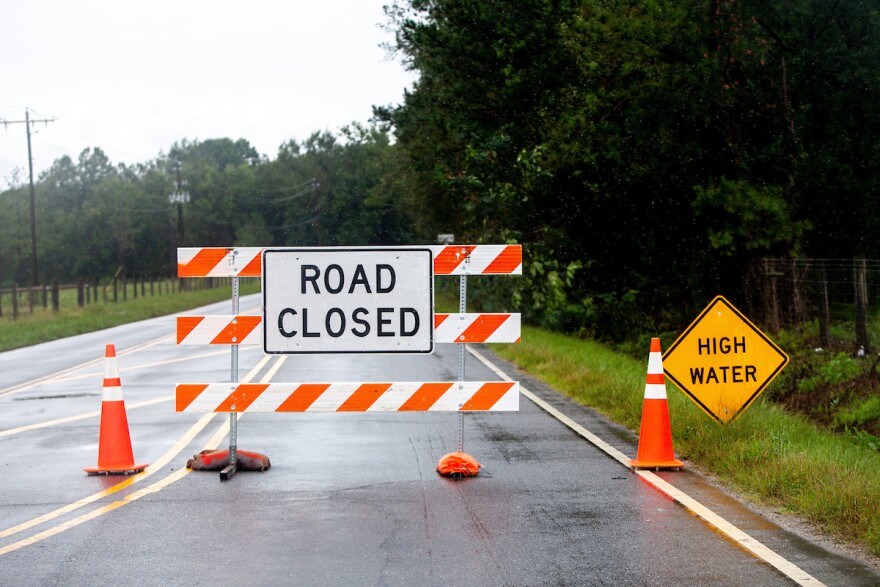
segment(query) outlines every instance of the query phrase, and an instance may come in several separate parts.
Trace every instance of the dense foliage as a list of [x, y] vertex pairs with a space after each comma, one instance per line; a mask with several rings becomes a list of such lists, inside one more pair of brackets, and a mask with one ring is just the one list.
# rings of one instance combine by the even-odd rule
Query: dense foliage
[[[56, 161], [37, 185], [40, 276], [67, 279], [114, 274], [172, 274], [175, 245], [313, 245], [433, 242], [437, 233], [454, 233], [458, 242], [519, 242], [526, 246], [526, 277], [492, 289], [532, 320], [556, 328], [620, 340], [638, 331], [677, 328], [718, 292], [739, 301], [745, 269], [760, 256], [801, 254], [838, 258], [880, 254], [877, 243], [880, 154], [880, 72], [873, 61], [880, 52], [880, 12], [871, 0], [782, 0], [770, 3], [753, 0], [516, 0], [408, 0], [387, 8], [398, 57], [419, 76], [400, 104], [377, 107], [373, 127], [356, 126], [282, 145], [274, 159], [263, 158], [244, 140], [182, 141], [152, 161], [130, 167], [112, 165], [98, 148]], [[0, 213], [10, 228], [0, 234], [0, 284], [28, 282], [30, 242], [26, 187], [17, 187], [0, 195]], [[180, 188], [192, 198], [178, 207], [167, 199]], [[187, 186], [177, 187], [178, 168]]]

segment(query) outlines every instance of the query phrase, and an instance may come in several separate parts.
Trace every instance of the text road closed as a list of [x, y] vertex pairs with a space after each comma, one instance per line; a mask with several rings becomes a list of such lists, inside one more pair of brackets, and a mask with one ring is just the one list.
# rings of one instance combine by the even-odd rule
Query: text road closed
[[324, 249], [268, 249], [263, 253], [264, 349], [267, 353], [382, 353], [393, 352], [428, 353], [433, 351], [433, 259], [430, 249], [380, 248]]

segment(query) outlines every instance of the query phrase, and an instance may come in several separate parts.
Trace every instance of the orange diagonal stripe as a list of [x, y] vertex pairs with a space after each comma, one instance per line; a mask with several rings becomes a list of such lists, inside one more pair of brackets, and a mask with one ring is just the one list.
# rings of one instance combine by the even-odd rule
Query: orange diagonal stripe
[[225, 248], [203, 248], [185, 265], [178, 263], [178, 277], [204, 277], [219, 263], [224, 259], [231, 249], [227, 247]]
[[446, 382], [444, 383], [426, 383], [419, 387], [416, 391], [399, 409], [399, 411], [426, 411], [430, 409], [442, 395], [452, 387], [453, 382]]
[[509, 318], [510, 314], [482, 314], [456, 339], [461, 342], [484, 342]]
[[522, 264], [522, 249], [520, 245], [509, 245], [489, 264], [483, 272], [485, 274], [511, 274], [518, 266]]
[[319, 397], [330, 387], [330, 384], [304, 384], [297, 387], [288, 397], [276, 410], [278, 412], [305, 412], [314, 402]]
[[443, 314], [435, 313], [434, 320], [434, 328], [437, 329], [449, 316], [449, 314]]
[[262, 393], [267, 388], [269, 384], [241, 384], [213, 411], [218, 412], [244, 412]]
[[262, 316], [236, 316], [233, 322], [231, 321], [212, 339], [210, 344], [240, 344], [243, 339], [248, 336], [255, 327], [260, 324], [262, 320]]
[[447, 246], [434, 258], [434, 273], [438, 275], [447, 275], [452, 273], [466, 258], [476, 246]]
[[262, 254], [257, 254], [241, 271], [239, 274], [240, 277], [260, 277], [262, 274], [262, 261], [261, 263]]
[[391, 383], [373, 383], [369, 384], [364, 384], [358, 387], [356, 391], [336, 410], [340, 412], [351, 411], [366, 411], [376, 402], [381, 395], [391, 387]]
[[176, 412], [183, 412], [208, 386], [207, 384], [180, 384], [176, 386]]
[[205, 316], [181, 316], [177, 318], [177, 344], [179, 344], [201, 323]]
[[490, 382], [485, 384], [462, 406], [461, 411], [483, 411], [490, 410], [506, 392], [510, 390], [513, 385], [513, 382]]

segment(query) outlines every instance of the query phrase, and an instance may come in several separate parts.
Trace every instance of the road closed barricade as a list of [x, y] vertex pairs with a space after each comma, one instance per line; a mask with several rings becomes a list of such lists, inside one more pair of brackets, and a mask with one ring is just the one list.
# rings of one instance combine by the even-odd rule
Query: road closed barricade
[[[419, 247], [244, 248], [220, 247], [178, 249], [178, 277], [231, 277], [233, 285], [233, 314], [214, 316], [182, 316], [177, 319], [177, 344], [182, 345], [229, 345], [233, 357], [230, 383], [189, 383], [176, 386], [177, 412], [230, 412], [230, 465], [222, 480], [235, 473], [237, 412], [377, 412], [431, 411], [436, 412], [517, 411], [519, 407], [519, 386], [517, 382], [465, 381], [465, 344], [473, 343], [520, 342], [521, 316], [515, 313], [466, 313], [466, 277], [476, 275], [517, 275], [522, 273], [522, 248], [518, 245], [444, 245]], [[237, 371], [238, 346], [262, 344], [266, 354], [431, 353], [436, 342], [459, 344], [459, 380], [448, 382], [349, 382], [238, 384]], [[459, 313], [434, 313], [433, 300], [434, 276], [459, 276], [460, 285]], [[238, 314], [238, 277], [262, 277], [263, 304], [261, 317]], [[481, 465], [463, 451], [463, 420], [459, 417], [459, 451], [443, 457], [437, 469], [442, 474], [474, 475]]]

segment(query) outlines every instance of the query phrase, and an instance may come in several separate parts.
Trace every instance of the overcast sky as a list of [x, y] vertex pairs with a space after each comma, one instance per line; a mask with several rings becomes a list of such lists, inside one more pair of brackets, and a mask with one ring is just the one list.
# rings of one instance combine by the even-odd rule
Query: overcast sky
[[[388, 23], [382, 7], [392, 0], [253, 0], [249, 2], [222, 0], [31, 0], [5, 3], [2, 12], [4, 26], [0, 41], [0, 120], [22, 120], [28, 107], [32, 118], [57, 118], [56, 122], [36, 125], [32, 141], [35, 177], [65, 153], [75, 160], [84, 148], [99, 146], [114, 163], [132, 164], [152, 159], [180, 139], [245, 138], [262, 154], [274, 159], [279, 145], [290, 139], [302, 140], [316, 130], [334, 131], [352, 121], [368, 122], [374, 104], [398, 104], [415, 77], [379, 45], [394, 39], [382, 26]], [[14, 169], [20, 169], [19, 181], [27, 183], [27, 142], [24, 124], [0, 125], [0, 189], [7, 187]]]

